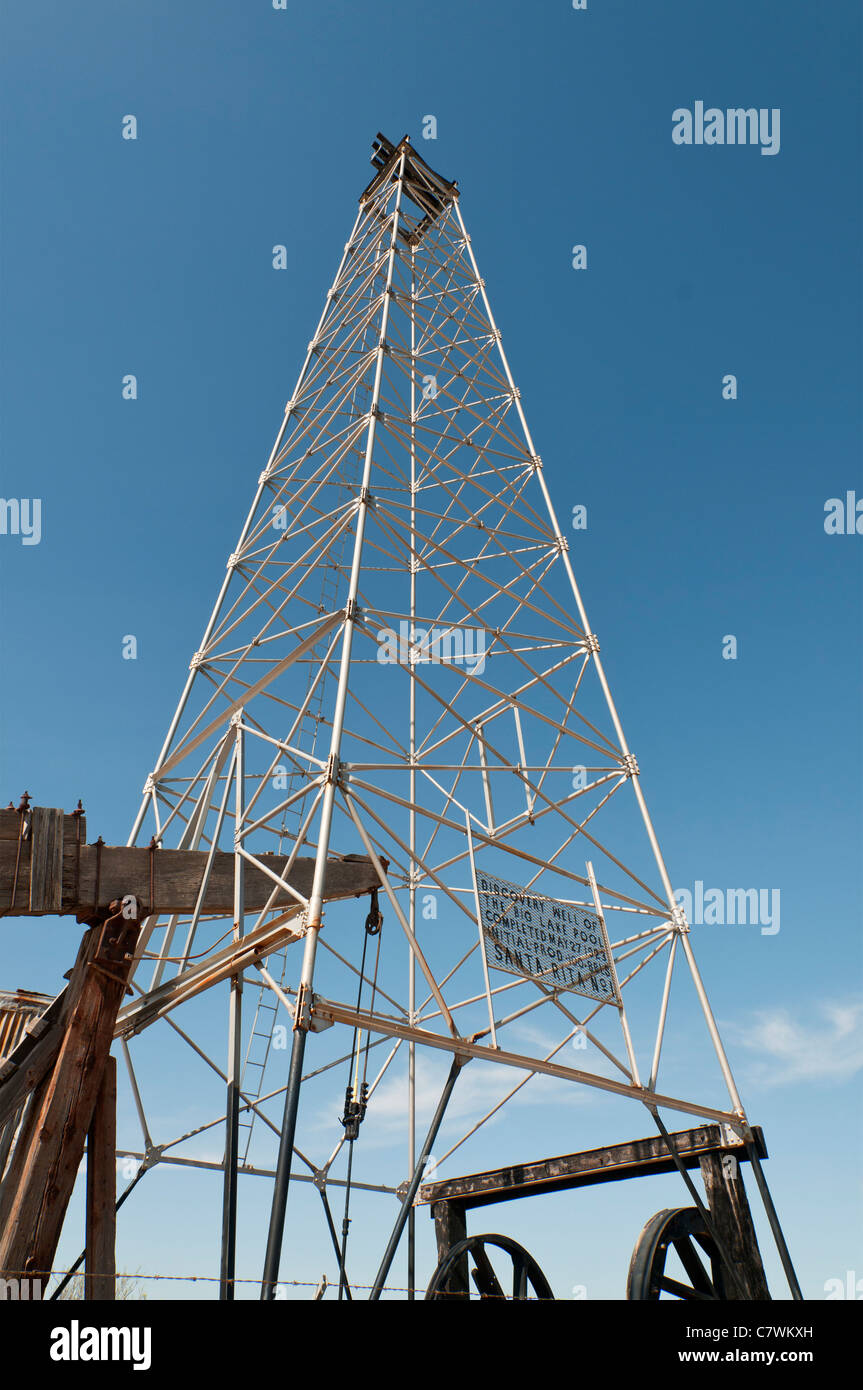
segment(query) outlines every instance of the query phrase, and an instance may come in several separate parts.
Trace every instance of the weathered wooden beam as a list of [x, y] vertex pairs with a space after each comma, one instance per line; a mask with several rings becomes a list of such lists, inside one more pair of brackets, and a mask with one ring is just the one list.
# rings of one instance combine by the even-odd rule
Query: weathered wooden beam
[[[0, 912], [15, 915], [74, 914], [82, 918], [95, 915], [126, 894], [136, 897], [146, 915], [153, 913], [191, 913], [196, 906], [208, 859], [208, 851], [84, 844], [76, 818], [56, 809], [33, 807], [28, 839], [18, 840], [21, 817], [15, 811], [0, 811]], [[260, 911], [276, 889], [273, 907], [283, 907], [297, 900], [272, 881], [271, 873], [283, 878], [288, 856], [260, 852], [256, 856], [269, 872], [247, 861], [245, 868], [245, 911]], [[331, 900], [360, 895], [379, 885], [378, 876], [367, 856], [351, 855], [328, 861], [323, 896]], [[234, 906], [234, 853], [215, 851], [201, 908], [203, 914], [232, 914]], [[286, 882], [303, 897], [309, 897], [314, 873], [314, 858], [298, 857]]]
[[[429, 1209], [434, 1222], [438, 1259], [439, 1263], [453, 1246], [466, 1238], [466, 1210], [464, 1204], [454, 1201], [435, 1201]], [[446, 1288], [447, 1300], [457, 1301], [469, 1299], [470, 1288], [468, 1258], [464, 1256], [457, 1263], [447, 1282]]]
[[96, 1301], [114, 1301], [116, 1294], [115, 1236], [116, 1232], [116, 1063], [114, 1057], [108, 1056], [87, 1139], [85, 1294], [86, 1299]]
[[[698, 1156], [711, 1216], [723, 1245], [729, 1254], [748, 1301], [769, 1301], [770, 1296], [747, 1196], [739, 1166], [739, 1159], [747, 1155], [727, 1149], [722, 1151], [712, 1150]], [[731, 1278], [724, 1277], [723, 1299], [738, 1302], [743, 1296]]]
[[28, 1095], [38, 1083], [53, 1067], [62, 1040], [64, 1015], [68, 991], [64, 989], [50, 1005], [43, 1015], [33, 1022], [13, 1050], [0, 1064], [0, 1125], [4, 1125], [23, 1103]]
[[2, 1183], [13, 1141], [20, 1121], [22, 1117], [23, 1106], [15, 1110], [12, 1115], [4, 1124], [0, 1124], [0, 1191], [2, 1191]]
[[[82, 842], [86, 842], [86, 814], [82, 811], [62, 815], [64, 845], [73, 844], [79, 835]], [[7, 840], [18, 841], [21, 830], [22, 818], [21, 813], [11, 808], [1, 808], [0, 813], [0, 841]], [[33, 807], [27, 813], [24, 823], [32, 825], [32, 813], [37, 809], [51, 809]], [[77, 830], [80, 822], [80, 831]]]
[[[645, 1139], [441, 1181], [420, 1187], [419, 1204], [431, 1204], [443, 1201], [458, 1201], [464, 1208], [477, 1207], [517, 1198], [657, 1173], [676, 1171], [661, 1135]], [[671, 1137], [686, 1169], [698, 1167], [701, 1155], [714, 1149], [729, 1148], [741, 1162], [746, 1160], [746, 1153], [741, 1141], [731, 1149], [728, 1132], [717, 1124], [673, 1133]], [[760, 1128], [753, 1131], [760, 1156], [767, 1156]]]
[[26, 1158], [29, 1153], [41, 1108], [50, 1080], [50, 1076], [45, 1076], [35, 1085], [24, 1106], [20, 1126], [0, 1190], [0, 1233], [5, 1232], [14, 1199], [20, 1187], [26, 1167]]
[[64, 833], [62, 809], [35, 807], [31, 813], [30, 836], [32, 844], [29, 883], [29, 912], [36, 914], [58, 912], [61, 905]]
[[79, 1168], [111, 1046], [117, 1014], [125, 989], [140, 925], [117, 912], [102, 924], [91, 926], [85, 934], [70, 980], [63, 1038], [53, 1069], [40, 1083], [27, 1133], [16, 1143], [12, 1164], [17, 1178], [8, 1193], [4, 1182], [3, 1202], [5, 1219], [0, 1235], [0, 1273], [5, 1277], [45, 1279], [51, 1271], [63, 1220]]

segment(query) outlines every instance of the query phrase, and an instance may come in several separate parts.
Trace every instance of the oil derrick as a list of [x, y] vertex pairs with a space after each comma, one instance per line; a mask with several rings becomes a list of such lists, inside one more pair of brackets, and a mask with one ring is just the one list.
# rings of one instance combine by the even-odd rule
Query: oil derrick
[[[470, 1116], [459, 1150], [528, 1082], [549, 1086], [548, 1112], [566, 1150], [573, 1136], [553, 1096], [573, 1085], [645, 1107], [660, 1133], [640, 1160], [688, 1170], [704, 1151], [735, 1145], [762, 1179], [758, 1141], [743, 1109], [646, 804], [639, 764], [627, 741], [532, 436], [460, 210], [458, 186], [431, 169], [409, 143], [377, 138], [358, 214], [163, 743], [147, 781], [128, 847], [148, 846], [152, 876], [133, 974], [135, 996], [121, 1008], [116, 1028], [133, 1082], [135, 1036], [229, 981], [227, 1057], [208, 1060], [226, 1081], [221, 1296], [235, 1292], [238, 1174], [276, 1171], [261, 1296], [274, 1298], [296, 1185], [321, 1196], [323, 1249], [338, 1259], [340, 1295], [350, 1297], [350, 1192], [398, 1194], [399, 1215], [382, 1251], [370, 1296], [380, 1298], [405, 1230], [409, 1288], [414, 1287], [414, 1216], [425, 1166], [465, 1067], [504, 1079], [502, 1095]], [[696, 1010], [709, 1069], [683, 1095], [663, 1084], [664, 1043], [679, 977], [687, 984], [687, 1029]], [[403, 1089], [404, 1135], [359, 1181], [354, 1168], [381, 1093], [395, 1081]], [[324, 1155], [309, 1153], [321, 1136], [302, 1127], [308, 1087], [314, 1096], [344, 1094], [341, 1127]], [[194, 854], [201, 865], [193, 906], [171, 907], [162, 871], [171, 850]], [[419, 1058], [440, 1054], [451, 1066], [429, 1125], [418, 1123]], [[685, 1117], [711, 1131], [676, 1148], [659, 1112]], [[172, 1160], [145, 1128], [144, 1167]], [[233, 912], [212, 897], [212, 874], [231, 884]], [[346, 1196], [341, 1236], [327, 1195]], [[272, 1043], [280, 1026], [290, 1046]]]

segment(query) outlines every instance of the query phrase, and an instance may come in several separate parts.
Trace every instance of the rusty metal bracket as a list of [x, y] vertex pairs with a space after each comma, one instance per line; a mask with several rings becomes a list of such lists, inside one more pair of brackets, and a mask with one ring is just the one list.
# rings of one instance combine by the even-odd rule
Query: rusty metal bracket
[[155, 855], [156, 851], [160, 846], [160, 840], [156, 835], [152, 835], [149, 845], [149, 915], [156, 916], [155, 897]]
[[311, 1024], [311, 1013], [312, 993], [308, 984], [301, 983], [298, 990], [293, 1027], [294, 1032], [300, 1031], [307, 1032]]

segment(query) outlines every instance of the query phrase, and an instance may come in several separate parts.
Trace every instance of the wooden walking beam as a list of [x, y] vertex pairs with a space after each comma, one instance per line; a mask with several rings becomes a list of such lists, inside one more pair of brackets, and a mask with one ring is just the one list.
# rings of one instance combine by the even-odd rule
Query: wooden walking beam
[[[0, 915], [31, 916], [72, 914], [88, 920], [125, 895], [133, 896], [142, 907], [142, 918], [153, 913], [190, 914], [196, 906], [207, 863], [208, 851], [86, 844], [86, 823], [83, 813], [67, 815], [57, 808], [32, 807], [24, 810], [0, 809]], [[261, 911], [275, 890], [272, 906], [279, 909], [296, 903], [297, 899], [276, 884], [270, 874], [283, 877], [289, 856], [258, 852], [257, 857], [269, 872], [247, 861], [244, 876], [244, 910]], [[324, 896], [328, 901], [358, 896], [380, 885], [379, 875], [363, 854], [331, 858], [327, 863]], [[234, 852], [215, 851], [200, 911], [205, 915], [232, 915], [234, 908]], [[313, 857], [298, 857], [286, 881], [305, 899], [311, 890], [315, 862]]]

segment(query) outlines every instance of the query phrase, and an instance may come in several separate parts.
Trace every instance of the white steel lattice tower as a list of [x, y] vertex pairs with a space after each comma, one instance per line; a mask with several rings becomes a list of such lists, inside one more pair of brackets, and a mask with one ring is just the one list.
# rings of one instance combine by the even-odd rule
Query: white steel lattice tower
[[[234, 922], [151, 916], [143, 932], [135, 998], [120, 1015], [126, 1039], [221, 982], [231, 981], [222, 1277], [225, 1296], [233, 1290], [237, 1171], [273, 1162], [274, 1129], [282, 1135], [263, 1291], [272, 1297], [278, 1271], [308, 1032], [317, 1085], [348, 1083], [347, 1127], [321, 1160], [298, 1148], [304, 1181], [343, 1186], [351, 1117], [368, 1101], [367, 1128], [375, 1124], [375, 1097], [398, 1076], [408, 1139], [384, 1162], [378, 1186], [388, 1192], [411, 1178], [422, 1156], [415, 1142], [417, 1059], [427, 1048], [454, 1061], [444, 1100], [464, 1065], [504, 1079], [500, 1100], [536, 1077], [559, 1093], [575, 1085], [749, 1130], [645, 803], [638, 766], [626, 741], [554, 509], [459, 208], [458, 189], [432, 171], [404, 139], [396, 148], [379, 136], [359, 212], [159, 756], [149, 777], [130, 841], [231, 852], [235, 887]], [[662, 1092], [660, 1061], [675, 962], [699, 1008], [719, 1087], [707, 1103]], [[362, 929], [368, 903], [343, 902], [331, 876], [351, 856], [373, 868], [386, 924], [374, 936]], [[273, 889], [251, 912], [244, 879], [252, 867]], [[467, 1118], [467, 1140], [500, 1108], [496, 1094]], [[271, 1040], [279, 1021], [291, 1034], [290, 1074]], [[523, 1023], [539, 1009], [544, 1033]]]

